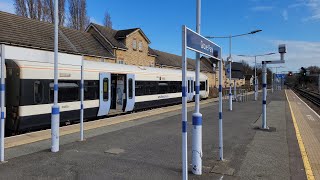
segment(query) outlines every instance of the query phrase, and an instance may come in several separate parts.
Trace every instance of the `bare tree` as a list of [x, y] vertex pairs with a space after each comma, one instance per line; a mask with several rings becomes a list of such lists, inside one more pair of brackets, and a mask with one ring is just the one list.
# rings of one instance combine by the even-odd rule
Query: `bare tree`
[[111, 28], [112, 28], [112, 24], [111, 17], [108, 11], [106, 11], [104, 17], [104, 26]]
[[86, 4], [86, 0], [68, 0], [69, 4], [69, 22], [68, 26], [71, 28], [83, 31], [89, 24], [90, 23], [89, 19], [87, 15]]
[[243, 60], [241, 61], [244, 74], [247, 75], [252, 74], [252, 67], [246, 62], [248, 61]]
[[[44, 0], [43, 5], [44, 3], [43, 7], [44, 17], [44, 21], [52, 23], [54, 23], [54, 4], [53, 0]], [[58, 8], [59, 20], [59, 26], [63, 26], [65, 21], [65, 0], [59, 0]]]
[[[54, 21], [54, 4], [53, 0], [14, 0], [14, 4], [16, 12], [16, 14], [22, 16], [30, 18], [48, 22], [53, 23]], [[65, 0], [59, 0], [59, 25], [63, 25], [64, 24], [65, 16]]]
[[24, 17], [28, 17], [27, 8], [25, 0], [14, 0], [14, 5], [16, 14]]
[[27, 17], [33, 19], [40, 19], [42, 16], [42, 11], [40, 6], [40, 10], [39, 7], [40, 5], [41, 7], [42, 2], [41, 4], [41, 0], [14, 0], [14, 7], [15, 5], [16, 14], [22, 16]]

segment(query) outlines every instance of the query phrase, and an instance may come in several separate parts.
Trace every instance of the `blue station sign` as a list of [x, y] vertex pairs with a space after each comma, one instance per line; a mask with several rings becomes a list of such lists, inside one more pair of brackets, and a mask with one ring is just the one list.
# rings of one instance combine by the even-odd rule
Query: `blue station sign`
[[186, 28], [186, 44], [187, 48], [193, 51], [195, 51], [213, 58], [216, 58], [221, 59], [221, 47], [220, 47], [214, 43], [197, 33], [193, 31], [188, 28]]
[[279, 79], [285, 79], [285, 76], [287, 75], [283, 74], [276, 74], [276, 78]]

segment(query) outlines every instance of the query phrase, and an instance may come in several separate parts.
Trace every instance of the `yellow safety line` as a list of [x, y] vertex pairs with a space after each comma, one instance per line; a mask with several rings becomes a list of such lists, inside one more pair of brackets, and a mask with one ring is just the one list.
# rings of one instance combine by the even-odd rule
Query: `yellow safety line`
[[304, 146], [304, 145], [297, 123], [296, 119], [292, 110], [291, 104], [288, 98], [287, 91], [286, 89], [285, 91], [286, 97], [288, 102], [291, 113], [292, 119], [294, 126], [298, 143], [299, 145], [300, 150], [304, 165], [306, 174], [308, 180], [314, 180], [315, 178], [313, 174], [313, 173], [308, 157], [306, 150]]

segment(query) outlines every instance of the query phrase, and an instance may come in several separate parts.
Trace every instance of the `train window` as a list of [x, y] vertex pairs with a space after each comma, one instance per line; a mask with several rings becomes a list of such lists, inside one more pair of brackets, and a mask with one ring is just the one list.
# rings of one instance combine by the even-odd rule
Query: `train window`
[[169, 93], [176, 93], [177, 91], [177, 83], [174, 81], [170, 81], [172, 82], [168, 82], [169, 86], [168, 94]]
[[109, 83], [109, 82], [108, 78], [104, 78], [103, 81], [103, 99], [104, 101], [108, 101], [109, 87], [108, 89]]
[[144, 95], [144, 82], [142, 81], [135, 81], [135, 94], [136, 96], [140, 96]]
[[[59, 81], [58, 83], [59, 91], [58, 102], [65, 102], [78, 101], [79, 99], [79, 88], [78, 81]], [[50, 101], [53, 102], [54, 98], [54, 92], [53, 87], [54, 83], [50, 83], [49, 85], [50, 89]]]
[[159, 91], [158, 82], [153, 81], [151, 82], [150, 83], [151, 88], [150, 86], [151, 95], [152, 94], [159, 94], [158, 91]]
[[200, 83], [200, 91], [204, 91], [205, 89], [205, 83], [206, 82], [202, 81]]
[[98, 99], [99, 97], [99, 81], [85, 81], [84, 84], [84, 100], [91, 100]]
[[165, 94], [168, 93], [168, 83], [164, 82], [159, 82], [158, 84], [159, 92], [157, 93], [161, 94]]
[[191, 86], [190, 81], [189, 79], [188, 82], [188, 93], [190, 93], [190, 91], [191, 87], [189, 86]]
[[133, 79], [131, 78], [130, 77], [128, 83], [129, 81], [129, 99], [132, 99], [133, 95]]
[[38, 104], [41, 103], [42, 103], [43, 99], [43, 84], [39, 81], [35, 81], [34, 84], [34, 103]]

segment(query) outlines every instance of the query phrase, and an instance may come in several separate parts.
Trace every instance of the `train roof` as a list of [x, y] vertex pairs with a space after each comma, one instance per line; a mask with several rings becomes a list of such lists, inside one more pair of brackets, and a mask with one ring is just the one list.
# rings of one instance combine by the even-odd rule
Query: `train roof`
[[[157, 68], [153, 67], [146, 67], [142, 66], [126, 65], [113, 63], [101, 62], [90, 61], [84, 60], [84, 69], [87, 70], [93, 70], [99, 72], [100, 69], [102, 73], [103, 71], [118, 72], [125, 74], [131, 73], [134, 74], [138, 73], [139, 75], [140, 73], [147, 74], [175, 74], [179, 75], [183, 72], [182, 71], [177, 69]], [[52, 67], [54, 64], [50, 62], [25, 61], [23, 61], [25, 60], [14, 60], [16, 64], [20, 67], [31, 67], [29, 66], [36, 67]], [[59, 68], [65, 68], [80, 69], [80, 67], [81, 66], [77, 65], [59, 64]], [[187, 75], [192, 76], [194, 76], [195, 72], [193, 71], [187, 71]], [[204, 74], [200, 72], [200, 78], [206, 78], [208, 77]]]

